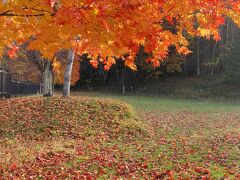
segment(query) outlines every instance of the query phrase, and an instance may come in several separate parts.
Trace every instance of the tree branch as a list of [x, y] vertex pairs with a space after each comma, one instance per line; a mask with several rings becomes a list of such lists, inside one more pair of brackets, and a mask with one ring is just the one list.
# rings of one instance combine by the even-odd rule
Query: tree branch
[[33, 8], [32, 9], [32, 10], [42, 12], [46, 12], [45, 13], [32, 14], [16, 14], [11, 11], [13, 10], [8, 10], [2, 13], [0, 13], [0, 16], [17, 17], [40, 17], [46, 15], [44, 14], [47, 13], [48, 13], [52, 15], [53, 17], [54, 13], [46, 10], [41, 10]]
[[13, 17], [38, 17], [46, 15], [44, 13], [40, 14], [36, 14], [28, 15], [21, 14], [17, 15], [19, 14], [9, 13], [11, 14], [0, 14], [0, 16], [4, 16]]
[[2, 13], [0, 13], [0, 16], [3, 16], [9, 13], [10, 12], [12, 11], [10, 10], [8, 10]]

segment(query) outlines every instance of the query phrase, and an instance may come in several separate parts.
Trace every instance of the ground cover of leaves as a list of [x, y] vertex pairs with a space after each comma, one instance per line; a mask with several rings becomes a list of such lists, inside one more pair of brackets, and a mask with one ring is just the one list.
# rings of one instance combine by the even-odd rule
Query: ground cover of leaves
[[127, 179], [223, 179], [240, 179], [239, 172], [240, 156], [239, 152], [240, 138], [240, 113], [196, 113], [184, 111], [176, 112], [141, 111], [134, 114], [130, 107], [124, 104], [110, 100], [100, 100], [82, 97], [64, 98], [58, 97], [50, 98], [30, 97], [0, 101], [0, 179], [11, 179], [15, 178], [24, 179], [116, 179], [120, 178]]

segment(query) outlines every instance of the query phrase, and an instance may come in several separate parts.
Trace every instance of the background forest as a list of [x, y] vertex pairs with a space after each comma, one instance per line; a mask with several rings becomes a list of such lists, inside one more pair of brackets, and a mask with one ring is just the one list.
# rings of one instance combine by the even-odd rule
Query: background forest
[[108, 72], [104, 71], [103, 66], [101, 66], [97, 69], [92, 68], [85, 59], [81, 63], [81, 77], [76, 86], [77, 89], [96, 90], [112, 91], [117, 92], [122, 92], [122, 85], [126, 86], [126, 92], [130, 93], [160, 95], [166, 96], [172, 96], [182, 98], [222, 98], [226, 99], [237, 100], [239, 93], [238, 89], [240, 80], [240, 69], [239, 60], [240, 54], [239, 50], [240, 46], [239, 40], [240, 36], [239, 31], [235, 25], [228, 19], [225, 25], [221, 27], [221, 40], [217, 42], [211, 39], [197, 38], [190, 38], [190, 48], [192, 53], [186, 57], [178, 55], [174, 50], [174, 47], [170, 52], [170, 56], [166, 61], [162, 62], [160, 68], [154, 68], [144, 61], [149, 55], [144, 52], [144, 47], [140, 47], [140, 49], [136, 59], [138, 70], [135, 72], [128, 68], [120, 61], [115, 65]]

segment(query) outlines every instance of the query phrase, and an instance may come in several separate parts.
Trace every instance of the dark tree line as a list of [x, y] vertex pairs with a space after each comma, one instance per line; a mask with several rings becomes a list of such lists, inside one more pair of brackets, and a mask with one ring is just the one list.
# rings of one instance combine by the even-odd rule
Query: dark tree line
[[[216, 74], [224, 73], [228, 71], [234, 63], [232, 58], [231, 62], [229, 58], [231, 54], [238, 52], [238, 43], [240, 32], [236, 25], [228, 19], [226, 19], [226, 24], [220, 28], [221, 40], [216, 41], [211, 38], [210, 39], [198, 38], [199, 37], [193, 38], [189, 37], [191, 54], [186, 57], [178, 55], [175, 51], [175, 47], [171, 47], [169, 51], [169, 58], [162, 62], [161, 66], [158, 68], [153, 68], [150, 64], [145, 63], [145, 59], [149, 57], [150, 55], [144, 52], [144, 47], [139, 47], [139, 52], [136, 56], [136, 63], [139, 70], [135, 72], [128, 68], [124, 66], [124, 62], [118, 61], [109, 71], [105, 71], [101, 62], [97, 69], [93, 68], [89, 63], [89, 61], [86, 56], [82, 58], [81, 66], [80, 71], [80, 80], [78, 84], [79, 88], [83, 85], [99, 85], [105, 84], [111, 82], [119, 85], [120, 86], [125, 85], [128, 89], [135, 85], [143, 79], [161, 78], [165, 78], [171, 76], [210, 76]], [[237, 62], [238, 61], [237, 54], [235, 58]]]

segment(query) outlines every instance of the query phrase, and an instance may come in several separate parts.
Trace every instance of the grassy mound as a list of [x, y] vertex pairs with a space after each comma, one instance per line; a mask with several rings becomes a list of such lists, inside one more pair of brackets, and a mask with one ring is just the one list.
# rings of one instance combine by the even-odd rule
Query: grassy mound
[[48, 98], [33, 97], [29, 98], [18, 98], [4, 101], [0, 101], [0, 117], [1, 121], [0, 126], [0, 138], [16, 138], [14, 137], [22, 138], [26, 140], [32, 140], [45, 141], [58, 137], [77, 139], [81, 138], [84, 139], [92, 136], [100, 138], [101, 135], [108, 139], [132, 135], [136, 135], [141, 134], [143, 129], [138, 122], [134, 120], [133, 114], [128, 106], [118, 103], [113, 103], [109, 101], [97, 100], [86, 98]]
[[[114, 148], [118, 144], [122, 145], [131, 143], [138, 138], [143, 139], [148, 137], [148, 132], [144, 127], [142, 123], [136, 120], [130, 107], [117, 101], [101, 100], [81, 97], [67, 98], [56, 97], [52, 98], [30, 97], [26, 98], [19, 98], [0, 101], [0, 179], [12, 177], [21, 178], [37, 178], [46, 177], [51, 178], [56, 177], [60, 178], [75, 177], [79, 176], [72, 172], [68, 175], [67, 171], [72, 169], [79, 170], [80, 167], [84, 167], [81, 178], [87, 177], [83, 174], [91, 170], [97, 165], [87, 162], [91, 158], [98, 163], [98, 157], [106, 155], [115, 154]], [[108, 154], [102, 154], [108, 149], [112, 149], [112, 152]], [[58, 176], [49, 176], [49, 174], [58, 174]], [[95, 178], [97, 174], [89, 176]]]

